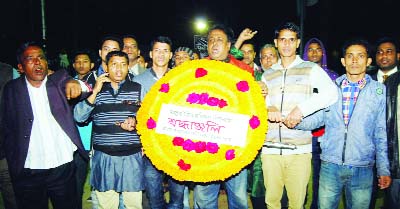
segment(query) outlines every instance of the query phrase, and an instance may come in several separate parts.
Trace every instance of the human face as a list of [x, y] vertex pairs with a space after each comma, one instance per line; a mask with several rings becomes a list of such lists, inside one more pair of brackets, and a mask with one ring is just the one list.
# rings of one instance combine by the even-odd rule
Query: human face
[[119, 43], [117, 41], [111, 40], [107, 40], [103, 43], [102, 47], [99, 51], [99, 55], [104, 63], [106, 62], [106, 57], [108, 53], [112, 51], [116, 51], [120, 50]]
[[320, 65], [322, 61], [323, 53], [322, 49], [320, 45], [321, 44], [315, 43], [311, 43], [308, 47], [307, 52], [307, 56], [309, 61], [316, 63]]
[[128, 60], [124, 57], [116, 56], [112, 56], [107, 64], [107, 72], [109, 73], [108, 77], [110, 78], [112, 86], [119, 83], [125, 79], [128, 73]]
[[26, 48], [22, 55], [21, 60], [22, 63], [18, 64], [18, 68], [21, 72], [25, 73], [26, 78], [31, 85], [35, 87], [40, 87], [40, 86], [47, 75], [48, 73], [48, 63], [44, 53], [42, 49], [36, 46], [31, 46], [27, 48]]
[[84, 76], [89, 73], [92, 68], [94, 67], [94, 63], [92, 63], [88, 55], [86, 54], [80, 54], [75, 57], [75, 59], [73, 65], [74, 70], [77, 72], [78, 76], [80, 79]]
[[383, 43], [378, 46], [376, 54], [376, 63], [379, 67], [381, 70], [386, 71], [393, 69], [397, 64], [398, 62], [398, 57], [397, 55], [395, 46], [391, 43], [387, 42], [388, 43]]
[[150, 56], [152, 59], [153, 63], [153, 67], [168, 67], [168, 63], [171, 58], [172, 58], [172, 54], [171, 50], [170, 45], [166, 43], [156, 42], [153, 46], [153, 47], [152, 51], [150, 51]]
[[279, 52], [282, 59], [285, 58], [293, 58], [293, 60], [296, 56], [296, 51], [300, 44], [300, 39], [297, 38], [297, 34], [295, 32], [288, 30], [281, 30], [279, 33], [278, 38], [274, 40], [275, 45], [278, 49]]
[[264, 48], [261, 50], [260, 61], [261, 64], [264, 70], [268, 69], [274, 64], [278, 62], [278, 57], [277, 52], [274, 48], [268, 47], [270, 48]]
[[146, 68], [146, 64], [145, 60], [143, 56], [139, 56], [137, 61], [138, 63], [141, 67]]
[[352, 45], [346, 49], [346, 54], [345, 52], [344, 58], [341, 58], [341, 62], [343, 66], [344, 66], [346, 70], [346, 74], [349, 80], [353, 82], [356, 82], [363, 78], [366, 72], [367, 67], [371, 64], [372, 60], [371, 58], [368, 58], [367, 51], [365, 47], [361, 45]]
[[175, 58], [175, 66], [178, 66], [188, 60], [190, 60], [190, 58], [189, 54], [185, 51], [179, 51], [177, 52], [176, 52], [174, 56]]
[[124, 46], [122, 51], [128, 54], [128, 56], [130, 61], [135, 61], [138, 57], [139, 53], [140, 55], [140, 49], [139, 51], [138, 45], [136, 40], [132, 38], [123, 38]]
[[207, 47], [209, 56], [214, 60], [225, 60], [228, 56], [231, 44], [228, 40], [228, 37], [222, 30], [216, 29], [210, 32], [208, 36], [208, 43]]
[[243, 52], [243, 62], [249, 65], [253, 65], [254, 63], [254, 59], [256, 55], [254, 48], [252, 44], [243, 44], [240, 50]]

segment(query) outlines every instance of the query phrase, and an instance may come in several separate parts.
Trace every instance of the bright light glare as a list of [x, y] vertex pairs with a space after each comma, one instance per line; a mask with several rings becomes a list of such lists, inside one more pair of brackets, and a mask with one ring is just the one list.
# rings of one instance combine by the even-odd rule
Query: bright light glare
[[201, 31], [205, 29], [206, 27], [206, 23], [203, 21], [198, 21], [196, 24], [197, 29]]
[[206, 20], [202, 18], [197, 18], [199, 19], [196, 19], [195, 23], [195, 27], [198, 32], [205, 32], [203, 31], [207, 30], [207, 26], [208, 28]]

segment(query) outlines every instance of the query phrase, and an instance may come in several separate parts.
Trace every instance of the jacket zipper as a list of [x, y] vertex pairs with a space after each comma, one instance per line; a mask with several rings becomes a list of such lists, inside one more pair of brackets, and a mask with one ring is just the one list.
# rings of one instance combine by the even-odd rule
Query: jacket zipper
[[[284, 70], [283, 78], [281, 86], [281, 100], [280, 111], [282, 117], [283, 103], [285, 90], [285, 86], [286, 76], [287, 69]], [[279, 140], [281, 144], [282, 142], [282, 136], [281, 132], [282, 124], [280, 121], [279, 128]], [[280, 148], [280, 155], [282, 155], [282, 148]]]
[[344, 165], [345, 161], [345, 152], [346, 146], [347, 136], [348, 126], [345, 127], [344, 142], [342, 156], [342, 165]]

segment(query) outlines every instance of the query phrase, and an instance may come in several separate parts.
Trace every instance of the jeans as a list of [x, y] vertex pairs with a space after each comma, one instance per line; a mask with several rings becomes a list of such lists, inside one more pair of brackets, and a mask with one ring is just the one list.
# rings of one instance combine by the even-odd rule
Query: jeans
[[165, 209], [166, 203], [164, 196], [163, 182], [163, 178], [164, 176], [162, 172], [162, 171], [157, 170], [148, 158], [149, 157], [145, 156], [143, 158], [144, 171], [145, 187], [146, 195], [148, 199], [151, 209]]
[[184, 193], [184, 198], [183, 205], [184, 205], [183, 209], [190, 209], [189, 200], [190, 196], [189, 187], [187, 186], [185, 186]]
[[385, 192], [385, 209], [400, 208], [400, 179], [392, 179], [392, 182], [390, 186]]
[[[225, 186], [227, 192], [228, 202], [228, 209], [248, 209], [247, 196], [247, 170], [243, 169], [239, 174], [234, 176], [223, 182]], [[218, 196], [220, 188], [220, 184], [216, 183], [211, 183], [213, 184], [196, 185], [194, 189], [194, 203], [196, 209], [218, 209]]]
[[167, 208], [170, 209], [183, 209], [184, 205], [184, 192], [185, 186], [184, 182], [181, 182], [173, 180], [171, 177], [168, 177], [168, 188], [170, 196], [170, 199], [168, 205], [167, 203]]
[[357, 167], [345, 165], [339, 165], [322, 161], [319, 188], [319, 209], [327, 209], [338, 208], [339, 202], [343, 187], [345, 190], [346, 208], [368, 208], [370, 202], [372, 190], [373, 172], [372, 167]]
[[89, 163], [88, 160], [85, 159], [77, 152], [74, 153], [75, 173], [77, 191], [76, 194], [77, 194], [78, 206], [79, 209], [82, 209], [82, 199], [84, 191], [84, 186], [88, 172], [88, 167]]
[[320, 157], [321, 153], [320, 143], [318, 141], [318, 137], [313, 137], [312, 140], [312, 161], [313, 171], [312, 176], [313, 180], [312, 187], [312, 194], [313, 192], [312, 198], [312, 202], [310, 208], [311, 209], [317, 209], [318, 207], [318, 195], [319, 181], [319, 177], [321, 165], [321, 161]]

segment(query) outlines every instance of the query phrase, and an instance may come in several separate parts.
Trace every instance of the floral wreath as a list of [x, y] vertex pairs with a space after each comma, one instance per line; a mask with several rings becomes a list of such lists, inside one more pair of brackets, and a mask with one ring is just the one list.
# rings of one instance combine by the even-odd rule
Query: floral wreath
[[[162, 78], [155, 83], [145, 97], [137, 114], [137, 127], [145, 153], [156, 167], [179, 181], [209, 182], [213, 181], [224, 180], [239, 172], [254, 160], [264, 141], [267, 128], [267, 112], [264, 100], [261, 94], [261, 90], [250, 73], [231, 64], [210, 60], [196, 60], [186, 62], [170, 71]], [[201, 111], [215, 113], [239, 115], [246, 117], [246, 121], [237, 121], [245, 124], [239, 128], [244, 136], [242, 147], [210, 140], [205, 140], [199, 135], [192, 137], [186, 137], [179, 134], [166, 134], [156, 130], [161, 127], [161, 121], [166, 119], [160, 116], [163, 108], [172, 105], [169, 112], [182, 111], [186, 108], [196, 111]], [[190, 122], [168, 118], [168, 125], [187, 131], [191, 129], [198, 132], [207, 130], [215, 134], [219, 134], [221, 126], [217, 126], [199, 122]], [[237, 140], [233, 136], [233, 141]]]

